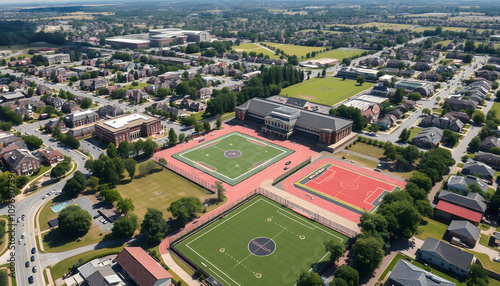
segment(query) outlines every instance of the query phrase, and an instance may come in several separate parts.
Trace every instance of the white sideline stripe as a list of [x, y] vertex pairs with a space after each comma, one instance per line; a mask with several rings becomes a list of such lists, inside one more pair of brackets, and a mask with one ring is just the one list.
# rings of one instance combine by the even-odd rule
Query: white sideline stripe
[[377, 192], [377, 190], [382, 189], [382, 193], [381, 193], [382, 195], [385, 190], [386, 192], [386, 190], [380, 187], [377, 187], [377, 189], [373, 191], [372, 192], [369, 196], [365, 198], [364, 202], [371, 205], [374, 201], [374, 200], [371, 202], [367, 202], [368, 198], [369, 200], [371, 196]]
[[[256, 167], [251, 169], [235, 178], [231, 178], [216, 171], [207, 170], [209, 171], [209, 172], [218, 174], [219, 175], [229, 180], [233, 181], [237, 180], [241, 177], [246, 175], [256, 169], [263, 165], [267, 164], [271, 161], [281, 156], [288, 151], [286, 150], [281, 148], [277, 145], [275, 144], [269, 145], [271, 144], [266, 144], [266, 146], [262, 146], [260, 147], [264, 147], [268, 146], [278, 150], [283, 151], [280, 154], [268, 160]], [[185, 154], [197, 150], [207, 144], [212, 142], [208, 142], [204, 144], [197, 147], [194, 147], [182, 152], [176, 154], [179, 156], [192, 163], [196, 165], [198, 165], [199, 164], [190, 159], [183, 156]], [[224, 139], [230, 136], [234, 136], [234, 135], [258, 141], [260, 141], [260, 139], [256, 139], [252, 137], [243, 135], [244, 134], [236, 133], [230, 133], [218, 138], [213, 140], [219, 140]], [[217, 148], [221, 151], [223, 149]]]
[[[190, 249], [194, 253], [204, 260], [216, 269], [222, 274], [235, 283], [235, 284], [241, 286], [237, 282], [232, 279], [229, 275], [222, 271], [218, 268], [212, 263], [193, 249], [189, 245], [218, 227], [236, 216], [255, 204], [261, 201], [263, 201], [278, 209], [277, 212], [283, 215], [280, 211], [280, 207], [273, 204], [262, 198], [259, 199], [252, 203], [247, 206], [231, 216], [226, 218], [225, 220], [209, 229], [209, 230], [203, 233], [186, 244], [186, 247]], [[284, 216], [313, 230], [318, 229], [340, 240], [340, 241], [344, 241], [343, 239], [321, 228], [318, 228], [306, 220], [292, 212], [293, 213], [289, 213], [294, 216], [298, 219], [303, 221], [309, 224], [313, 227], [312, 228], [292, 219], [284, 214]], [[221, 277], [214, 271], [211, 272], [218, 277], [229, 285], [231, 285], [225, 279]], [[320, 261], [324, 259], [324, 258], [329, 252], [326, 253]]]

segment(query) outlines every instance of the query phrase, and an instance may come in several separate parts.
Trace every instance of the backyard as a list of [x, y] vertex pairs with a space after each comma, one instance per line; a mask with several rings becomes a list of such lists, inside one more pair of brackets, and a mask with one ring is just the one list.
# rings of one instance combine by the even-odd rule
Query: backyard
[[281, 91], [281, 95], [303, 99], [320, 104], [330, 106], [342, 101], [374, 86], [374, 83], [364, 83], [363, 85], [359, 85], [355, 80], [342, 80], [341, 78], [331, 77], [327, 77], [325, 78], [313, 78], [292, 86], [286, 88]]

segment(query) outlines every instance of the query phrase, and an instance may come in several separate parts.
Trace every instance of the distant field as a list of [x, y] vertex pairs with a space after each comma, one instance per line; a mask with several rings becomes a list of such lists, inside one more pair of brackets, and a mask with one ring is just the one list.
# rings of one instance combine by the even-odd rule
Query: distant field
[[371, 23], [367, 23], [356, 25], [343, 25], [341, 26], [357, 27], [372, 28], [370, 27], [376, 26], [378, 29], [383, 30], [391, 30], [389, 29], [396, 30], [408, 29], [412, 26], [408, 24], [401, 24], [387, 23], [373, 22], [369, 22]]
[[359, 55], [368, 50], [350, 49], [336, 49], [332, 50], [317, 54], [316, 56], [311, 59], [331, 58], [337, 59], [341, 62], [343, 58], [350, 57], [357, 55]]
[[[335, 31], [325, 30], [321, 29], [321, 30], [324, 34], [328, 33], [337, 34], [342, 33], [339, 31]], [[303, 30], [299, 30], [302, 32], [315, 32], [318, 30], [316, 29], [307, 29]]]
[[59, 48], [63, 46], [51, 44], [44, 42], [32, 42], [34, 43], [21, 44], [17, 45], [5, 46], [0, 46], [0, 50], [12, 50], [13, 52], [16, 51], [29, 49], [33, 48], [34, 49], [45, 47], [52, 48]]
[[303, 56], [305, 57], [307, 53], [310, 53], [314, 51], [317, 52], [325, 49], [325, 47], [316, 47], [302, 46], [287, 44], [265, 42], [262, 43], [273, 47], [282, 50], [287, 54], [290, 55], [296, 55], [299, 59]]
[[[435, 43], [435, 45], [440, 44], [441, 44], [445, 47], [446, 46], [451, 42], [453, 41], [451, 40], [443, 40], [445, 41], [440, 41]], [[485, 42], [475, 42], [476, 47], [480, 44], [482, 43], [487, 45], [489, 43]], [[495, 43], [495, 48], [500, 48], [500, 43]]]
[[[426, 30], [433, 30], [437, 28], [436, 26], [426, 26], [422, 27], [418, 27], [411, 30], [417, 32], [422, 32]], [[443, 30], [446, 31], [453, 31], [457, 32], [458, 31], [465, 31], [468, 29], [464, 27], [443, 27]], [[484, 29], [475, 29], [479, 32], [482, 32], [486, 30]]]
[[238, 49], [245, 50], [260, 48], [259, 46], [253, 43], [243, 43], [237, 46], [233, 46], [234, 51], [235, 50], [240, 50]]
[[365, 82], [361, 87], [353, 80], [346, 79], [345, 81], [340, 78], [332, 77], [327, 77], [325, 78], [313, 78], [298, 84], [286, 88], [281, 91], [281, 95], [304, 99], [313, 102], [329, 106], [333, 105], [350, 97], [362, 91], [370, 88], [374, 86], [374, 84]]
[[269, 50], [254, 43], [243, 43], [238, 46], [234, 46], [232, 47], [234, 51], [241, 52], [246, 51], [247, 53], [254, 52], [258, 54], [262, 53], [264, 56], [268, 55], [272, 59], [279, 59], [279, 56], [275, 55], [274, 52], [269, 51]]

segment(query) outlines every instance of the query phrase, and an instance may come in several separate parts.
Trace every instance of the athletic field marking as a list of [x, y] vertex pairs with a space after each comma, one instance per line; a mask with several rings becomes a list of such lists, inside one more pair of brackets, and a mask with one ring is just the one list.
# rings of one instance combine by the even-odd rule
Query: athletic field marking
[[[381, 196], [379, 195], [381, 194], [385, 191], [386, 191], [386, 190], [380, 187], [377, 187], [377, 189], [373, 191], [372, 192], [369, 196], [367, 196], [365, 200], [364, 201], [364, 202], [369, 204], [372, 205], [372, 204], [378, 196]], [[367, 202], [367, 201], [373, 194], [377, 194], [376, 198], [370, 202]], [[378, 193], [379, 188], [380, 189], [383, 191], [381, 193], [379, 194]]]
[[[218, 270], [221, 274], [225, 276], [237, 285], [240, 286], [237, 282], [232, 279], [229, 275], [218, 268], [211, 262], [192, 248], [189, 244], [193, 243], [197, 240], [210, 232], [231, 219], [235, 217], [258, 202], [263, 201], [278, 209], [278, 214], [281, 208], [273, 204], [262, 198], [261, 198], [252, 203], [247, 206], [236, 213], [230, 216], [225, 218], [222, 222], [212, 227], [191, 241], [186, 243], [186, 247], [190, 249], [194, 253]], [[298, 219], [303, 221], [308, 224], [312, 225], [313, 229], [318, 229], [338, 239], [343, 242], [343, 239], [321, 228], [318, 228], [307, 221], [301, 217], [290, 212], [290, 215], [294, 216]], [[221, 277], [214, 271], [212, 269], [212, 273], [229, 285], [228, 281]], [[294, 220], [287, 216], [284, 216], [290, 219], [311, 229], [311, 228], [299, 222]], [[282, 215], [284, 214], [279, 213]]]
[[331, 180], [336, 172], [335, 171], [331, 171], [330, 170], [331, 174], [327, 176], [327, 177], [320, 181], [315, 181], [314, 179], [311, 181], [317, 184], [320, 184], [326, 181], [327, 181]]
[[[281, 148], [277, 145], [275, 144], [269, 145], [271, 144], [266, 144], [266, 146], [261, 146], [264, 147], [268, 146], [278, 150], [283, 151], [279, 154], [269, 159], [256, 167], [250, 169], [246, 172], [234, 178], [231, 178], [227, 176], [216, 171], [208, 170], [208, 171], [219, 175], [229, 180], [234, 181], [235, 181], [244, 176], [252, 172], [260, 166], [264, 165], [272, 161], [281, 156], [288, 151], [286, 150]], [[193, 147], [185, 151], [175, 154], [173, 155], [177, 155], [190, 162], [194, 164], [196, 164], [194, 161], [184, 156], [185, 154], [199, 149], [205, 145], [201, 146]], [[251, 139], [253, 137], [249, 137], [244, 135], [238, 132], [236, 133], [230, 133], [218, 138], [219, 141], [230, 136], [236, 135], [247, 139]], [[222, 151], [227, 151], [221, 149], [216, 147], [216, 148]], [[211, 147], [215, 147], [216, 146], [209, 146]], [[252, 139], [255, 140], [257, 139]]]

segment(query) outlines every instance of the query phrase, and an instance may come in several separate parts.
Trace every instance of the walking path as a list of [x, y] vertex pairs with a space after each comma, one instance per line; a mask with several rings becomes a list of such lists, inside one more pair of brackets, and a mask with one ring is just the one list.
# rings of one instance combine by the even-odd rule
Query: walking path
[[201, 283], [195, 279], [190, 276], [192, 275], [187, 274], [182, 268], [177, 265], [171, 256], [171, 254], [167, 252], [167, 253], [162, 254], [161, 256], [165, 264], [176, 274], [184, 281], [190, 286], [199, 286]]

